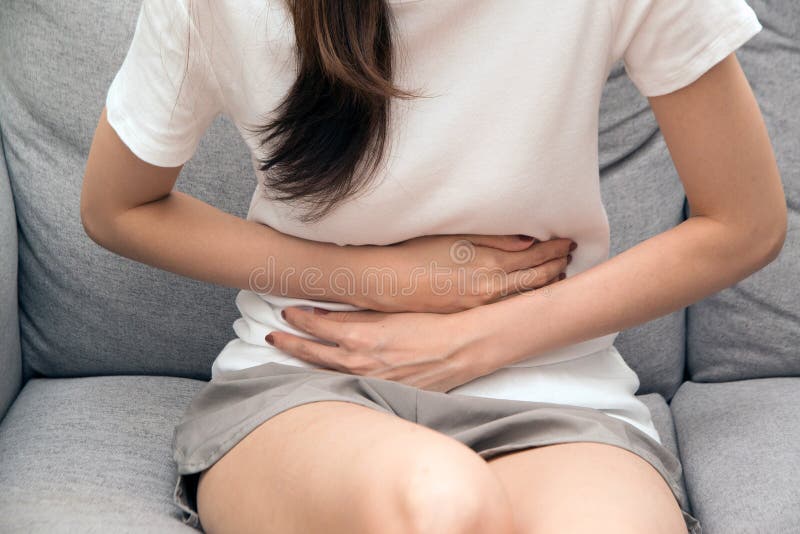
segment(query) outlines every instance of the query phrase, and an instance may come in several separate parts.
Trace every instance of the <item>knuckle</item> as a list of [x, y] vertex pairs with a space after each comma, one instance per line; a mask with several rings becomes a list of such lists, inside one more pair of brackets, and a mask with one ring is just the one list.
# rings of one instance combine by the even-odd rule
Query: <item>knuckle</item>
[[532, 266], [540, 264], [548, 257], [549, 252], [545, 242], [541, 244], [541, 246], [534, 245], [529, 251], [529, 255], [528, 256], [530, 265]]
[[480, 304], [491, 298], [491, 284], [484, 278], [482, 277], [477, 279], [473, 286], [474, 287], [473, 296], [474, 301]]
[[340, 345], [342, 345], [348, 349], [356, 349], [364, 347], [364, 336], [355, 328], [351, 327], [343, 329], [340, 338]]
[[297, 346], [297, 352], [304, 356], [308, 357], [313, 358], [317, 356], [317, 352], [314, 348], [311, 343], [307, 342], [300, 342]]
[[480, 259], [477, 263], [476, 267], [480, 269], [486, 269], [490, 270], [501, 269], [504, 264], [504, 260], [505, 252], [494, 249], [489, 249]]
[[501, 296], [506, 296], [516, 294], [526, 289], [528, 287], [523, 276], [517, 276], [509, 281], [503, 289]]
[[546, 276], [543, 272], [541, 268], [537, 267], [536, 268], [530, 269], [527, 274], [526, 285], [529, 287], [538, 287], [546, 281]]
[[294, 308], [287, 308], [282, 311], [283, 318], [292, 325], [303, 326], [306, 318], [304, 313]]
[[545, 249], [547, 253], [546, 255], [546, 259], [552, 259], [562, 255], [562, 245], [560, 240], [549, 241], [547, 248]]
[[547, 262], [543, 267], [544, 272], [542, 278], [550, 278], [560, 272], [561, 268], [561, 259], [556, 259]]

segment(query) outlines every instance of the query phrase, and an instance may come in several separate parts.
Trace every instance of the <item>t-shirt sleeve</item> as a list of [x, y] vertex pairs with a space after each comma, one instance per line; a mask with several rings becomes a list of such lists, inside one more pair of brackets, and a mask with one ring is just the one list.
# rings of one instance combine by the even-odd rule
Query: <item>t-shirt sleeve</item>
[[690, 84], [760, 31], [762, 26], [752, 8], [743, 0], [619, 0], [615, 5], [615, 25], [614, 52], [617, 59], [621, 58], [629, 78], [644, 96], [656, 96], [672, 92]]
[[220, 88], [195, 21], [189, 15], [187, 0], [143, 0], [137, 20], [132, 40], [122, 64], [108, 89], [105, 102], [108, 122], [134, 154], [143, 160], [156, 166], [175, 167], [182, 165], [193, 156], [202, 136], [216, 116], [223, 111], [224, 103]]

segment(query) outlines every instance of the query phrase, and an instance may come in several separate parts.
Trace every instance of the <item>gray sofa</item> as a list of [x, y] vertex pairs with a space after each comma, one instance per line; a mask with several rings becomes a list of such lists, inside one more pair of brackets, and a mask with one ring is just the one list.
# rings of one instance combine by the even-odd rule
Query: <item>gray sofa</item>
[[[235, 290], [208, 285], [123, 259], [95, 245], [85, 234], [79, 219], [79, 197], [85, 160], [108, 87], [128, 48], [140, 2], [6, 0], [0, 3], [0, 468], [0, 532], [190, 532], [171, 500], [176, 474], [171, 455], [172, 426], [210, 374], [211, 361], [233, 334]], [[762, 106], [782, 171], [790, 214], [788, 237], [779, 259], [741, 283], [685, 309], [620, 334], [617, 347], [642, 380], [638, 393], [651, 410], [663, 441], [681, 458], [691, 507], [707, 534], [800, 532], [800, 4], [795, 0], [751, 0], [765, 29], [737, 53]], [[686, 215], [685, 196], [651, 111], [618, 64], [609, 77], [601, 108], [600, 157], [603, 193], [612, 227], [612, 254], [679, 223]], [[231, 124], [222, 116], [211, 126], [196, 156], [184, 168], [177, 188], [243, 217], [255, 182], [246, 147]]]

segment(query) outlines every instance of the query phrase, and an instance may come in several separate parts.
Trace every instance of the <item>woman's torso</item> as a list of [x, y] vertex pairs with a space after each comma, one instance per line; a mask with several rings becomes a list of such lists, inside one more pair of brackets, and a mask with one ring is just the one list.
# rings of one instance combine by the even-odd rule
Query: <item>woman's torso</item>
[[[579, 243], [566, 272], [569, 277], [603, 262], [609, 255], [609, 226], [600, 194], [597, 149], [599, 99], [611, 65], [612, 24], [606, 2], [517, 0], [431, 0], [389, 1], [397, 23], [394, 80], [399, 87], [433, 96], [425, 99], [393, 100], [388, 149], [380, 171], [366, 192], [341, 204], [317, 223], [301, 223], [295, 207], [266, 198], [261, 186], [263, 176], [257, 168], [258, 139], [242, 126], [260, 124], [285, 96], [295, 78], [293, 27], [283, 2], [225, 0], [211, 7], [215, 37], [205, 43], [225, 98], [226, 110], [251, 150], [257, 184], [246, 217], [290, 235], [343, 245], [388, 244], [418, 236], [436, 234], [527, 234], [539, 238], [568, 237]], [[267, 345], [263, 336], [276, 329], [298, 333], [279, 317], [283, 306], [314, 305], [331, 309], [356, 309], [347, 305], [281, 297], [257, 289], [239, 293], [236, 304], [243, 316], [233, 324], [238, 337], [224, 349], [213, 366], [215, 374], [268, 361], [308, 365]], [[506, 370], [472, 390], [489, 397], [534, 396], [534, 367], [581, 359], [588, 365], [591, 355], [617, 377], [619, 399], [631, 397], [639, 382], [613, 347], [615, 333], [530, 358], [516, 365], [524, 368], [514, 377]], [[549, 373], [551, 384], [558, 374]]]

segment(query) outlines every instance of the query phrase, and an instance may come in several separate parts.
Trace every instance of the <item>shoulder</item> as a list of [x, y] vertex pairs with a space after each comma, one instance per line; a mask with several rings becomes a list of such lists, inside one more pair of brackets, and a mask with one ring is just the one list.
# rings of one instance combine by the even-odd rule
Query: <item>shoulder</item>
[[645, 96], [654, 96], [671, 92], [688, 84], [760, 31], [762, 27], [755, 13], [745, 0], [608, 0], [614, 30], [610, 60], [622, 59], [629, 77]]

